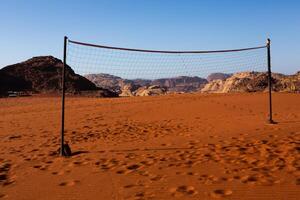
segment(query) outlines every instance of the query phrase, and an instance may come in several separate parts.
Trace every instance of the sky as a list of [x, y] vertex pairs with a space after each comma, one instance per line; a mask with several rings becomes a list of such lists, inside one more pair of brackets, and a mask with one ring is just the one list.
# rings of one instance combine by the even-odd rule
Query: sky
[[0, 40], [0, 68], [28, 59], [34, 56], [51, 55], [61, 59], [63, 55], [63, 39], [65, 35], [73, 40], [112, 46], [161, 50], [210, 50], [240, 48], [264, 45], [267, 38], [271, 38], [272, 67], [273, 71], [290, 74], [300, 70], [300, 0], [294, 0], [173, 0], [81, 0], [53, 0], [49, 1], [43, 0], [1, 0], [0, 9], [0, 25], [1, 29]]

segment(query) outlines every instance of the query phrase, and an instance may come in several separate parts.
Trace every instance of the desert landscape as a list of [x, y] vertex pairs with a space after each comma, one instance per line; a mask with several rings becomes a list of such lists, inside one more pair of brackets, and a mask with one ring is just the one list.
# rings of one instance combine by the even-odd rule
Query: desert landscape
[[139, 1], [127, 0], [117, 1], [93, 0], [63, 1], [59, 0], [43, 1], [11, 1], [1, 1], [0, 74], [0, 200], [206, 200], [300, 200], [300, 47], [300, 11], [300, 1], [235, 1], [189, 0]]
[[40, 56], [0, 69], [0, 119], [0, 198], [9, 199], [201, 199], [298, 199], [300, 180], [300, 103], [300, 72], [293, 75], [272, 73], [273, 104], [275, 124], [268, 124], [268, 75], [264, 72], [211, 73], [207, 78], [183, 76], [158, 79], [154, 80], [140, 79], [131, 80], [108, 74], [88, 74], [83, 76], [75, 73], [69, 65], [66, 69], [65, 141], [71, 146], [72, 154], [69, 158], [59, 156], [61, 116], [61, 83], [62, 61], [52, 56]]
[[117, 98], [68, 97], [66, 103], [66, 140], [72, 148], [73, 155], [67, 158], [58, 156], [60, 121], [60, 97], [38, 96], [0, 99], [0, 164], [0, 198], [7, 199], [245, 199], [299, 199], [300, 171], [300, 103], [300, 96], [296, 93], [274, 93], [274, 119], [278, 124], [267, 124], [268, 106], [266, 93], [207, 94], [198, 93], [184, 94], [172, 94], [156, 96]]

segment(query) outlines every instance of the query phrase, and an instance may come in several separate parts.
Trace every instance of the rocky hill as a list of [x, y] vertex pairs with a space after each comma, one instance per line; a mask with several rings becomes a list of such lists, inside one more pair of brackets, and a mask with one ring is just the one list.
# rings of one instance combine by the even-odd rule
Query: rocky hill
[[157, 79], [152, 81], [151, 84], [152, 85], [156, 85], [167, 88], [169, 92], [194, 92], [198, 90], [203, 87], [207, 82], [207, 80], [196, 76], [192, 77], [184, 76], [178, 76], [180, 77], [169, 78]]
[[[58, 59], [51, 56], [41, 56], [39, 57], [34, 57], [24, 62], [19, 63], [5, 67], [0, 70], [0, 94], [5, 95], [9, 91], [26, 91], [36, 93], [56, 93], [61, 91], [61, 77], [63, 62]], [[75, 73], [71, 68], [72, 67], [66, 66], [66, 91], [70, 93], [77, 93], [81, 91], [96, 91], [101, 90], [102, 96], [114, 96], [113, 92], [96, 87], [96, 85], [87, 79]]]
[[[268, 78], [267, 73], [259, 72], [242, 72], [234, 74], [230, 77], [224, 80], [218, 79], [219, 80], [214, 80], [205, 85], [205, 87], [201, 89], [201, 92], [216, 93], [240, 92], [257, 92], [264, 91], [268, 89]], [[300, 74], [299, 72], [294, 75], [285, 75], [276, 73], [272, 73], [272, 87], [273, 91], [284, 92], [300, 92]]]
[[87, 74], [89, 75], [85, 75], [85, 79], [86, 78], [92, 82], [98, 87], [104, 88], [119, 93], [121, 92], [121, 86], [125, 84], [124, 82], [125, 80], [120, 77], [108, 74]]
[[99, 74], [91, 74], [85, 75], [85, 79], [86, 78], [92, 82], [98, 87], [99, 87], [110, 90], [115, 92], [121, 96], [134, 96], [134, 91], [141, 87], [145, 87], [150, 85], [151, 84], [151, 80], [143, 79], [134, 79], [130, 80], [128, 79], [124, 79], [120, 77], [108, 74], [101, 73]]
[[[207, 82], [207, 80], [199, 77], [193, 77], [183, 76], [171, 78], [156, 79], [152, 80], [142, 79], [124, 79], [120, 77], [107, 74], [90, 74], [84, 76], [94, 83], [99, 87], [109, 89], [118, 93], [122, 96], [139, 96], [139, 94], [153, 94], [171, 92], [193, 92], [198, 90], [203, 87]], [[145, 90], [145, 92], [137, 92], [140, 91]], [[153, 91], [155, 87], [156, 92]], [[146, 92], [150, 90], [153, 92]], [[158, 88], [160, 88], [158, 93]]]
[[211, 74], [206, 78], [208, 82], [210, 82], [214, 80], [224, 80], [230, 77], [231, 75], [232, 77], [232, 74], [218, 73], [213, 73]]

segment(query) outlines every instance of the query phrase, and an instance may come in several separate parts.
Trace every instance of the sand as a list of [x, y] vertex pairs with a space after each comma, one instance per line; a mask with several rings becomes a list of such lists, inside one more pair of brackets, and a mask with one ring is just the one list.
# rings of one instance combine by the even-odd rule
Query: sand
[[106, 200], [114, 199], [247, 199], [300, 199], [300, 94], [274, 94], [274, 119], [279, 123], [271, 126], [267, 122], [267, 94], [260, 93], [250, 94], [184, 94], [149, 97], [139, 97], [107, 99], [68, 97], [66, 103], [66, 139], [71, 146], [74, 155], [69, 158], [62, 158], [56, 155], [59, 143], [60, 117], [60, 99], [56, 97], [35, 97], [0, 99], [0, 199], [102, 199]]

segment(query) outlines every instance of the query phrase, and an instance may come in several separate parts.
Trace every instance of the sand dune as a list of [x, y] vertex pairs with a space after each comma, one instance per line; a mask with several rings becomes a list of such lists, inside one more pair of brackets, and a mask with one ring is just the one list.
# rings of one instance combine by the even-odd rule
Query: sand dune
[[59, 143], [60, 117], [60, 99], [55, 97], [34, 97], [7, 99], [0, 99], [0, 198], [7, 199], [244, 199], [300, 199], [300, 95], [279, 93], [274, 94], [274, 119], [279, 123], [274, 125], [267, 124], [267, 94], [259, 93], [249, 94], [189, 94], [108, 99], [68, 97], [66, 103], [66, 139], [71, 146], [74, 155], [69, 158], [60, 158], [56, 153]]

